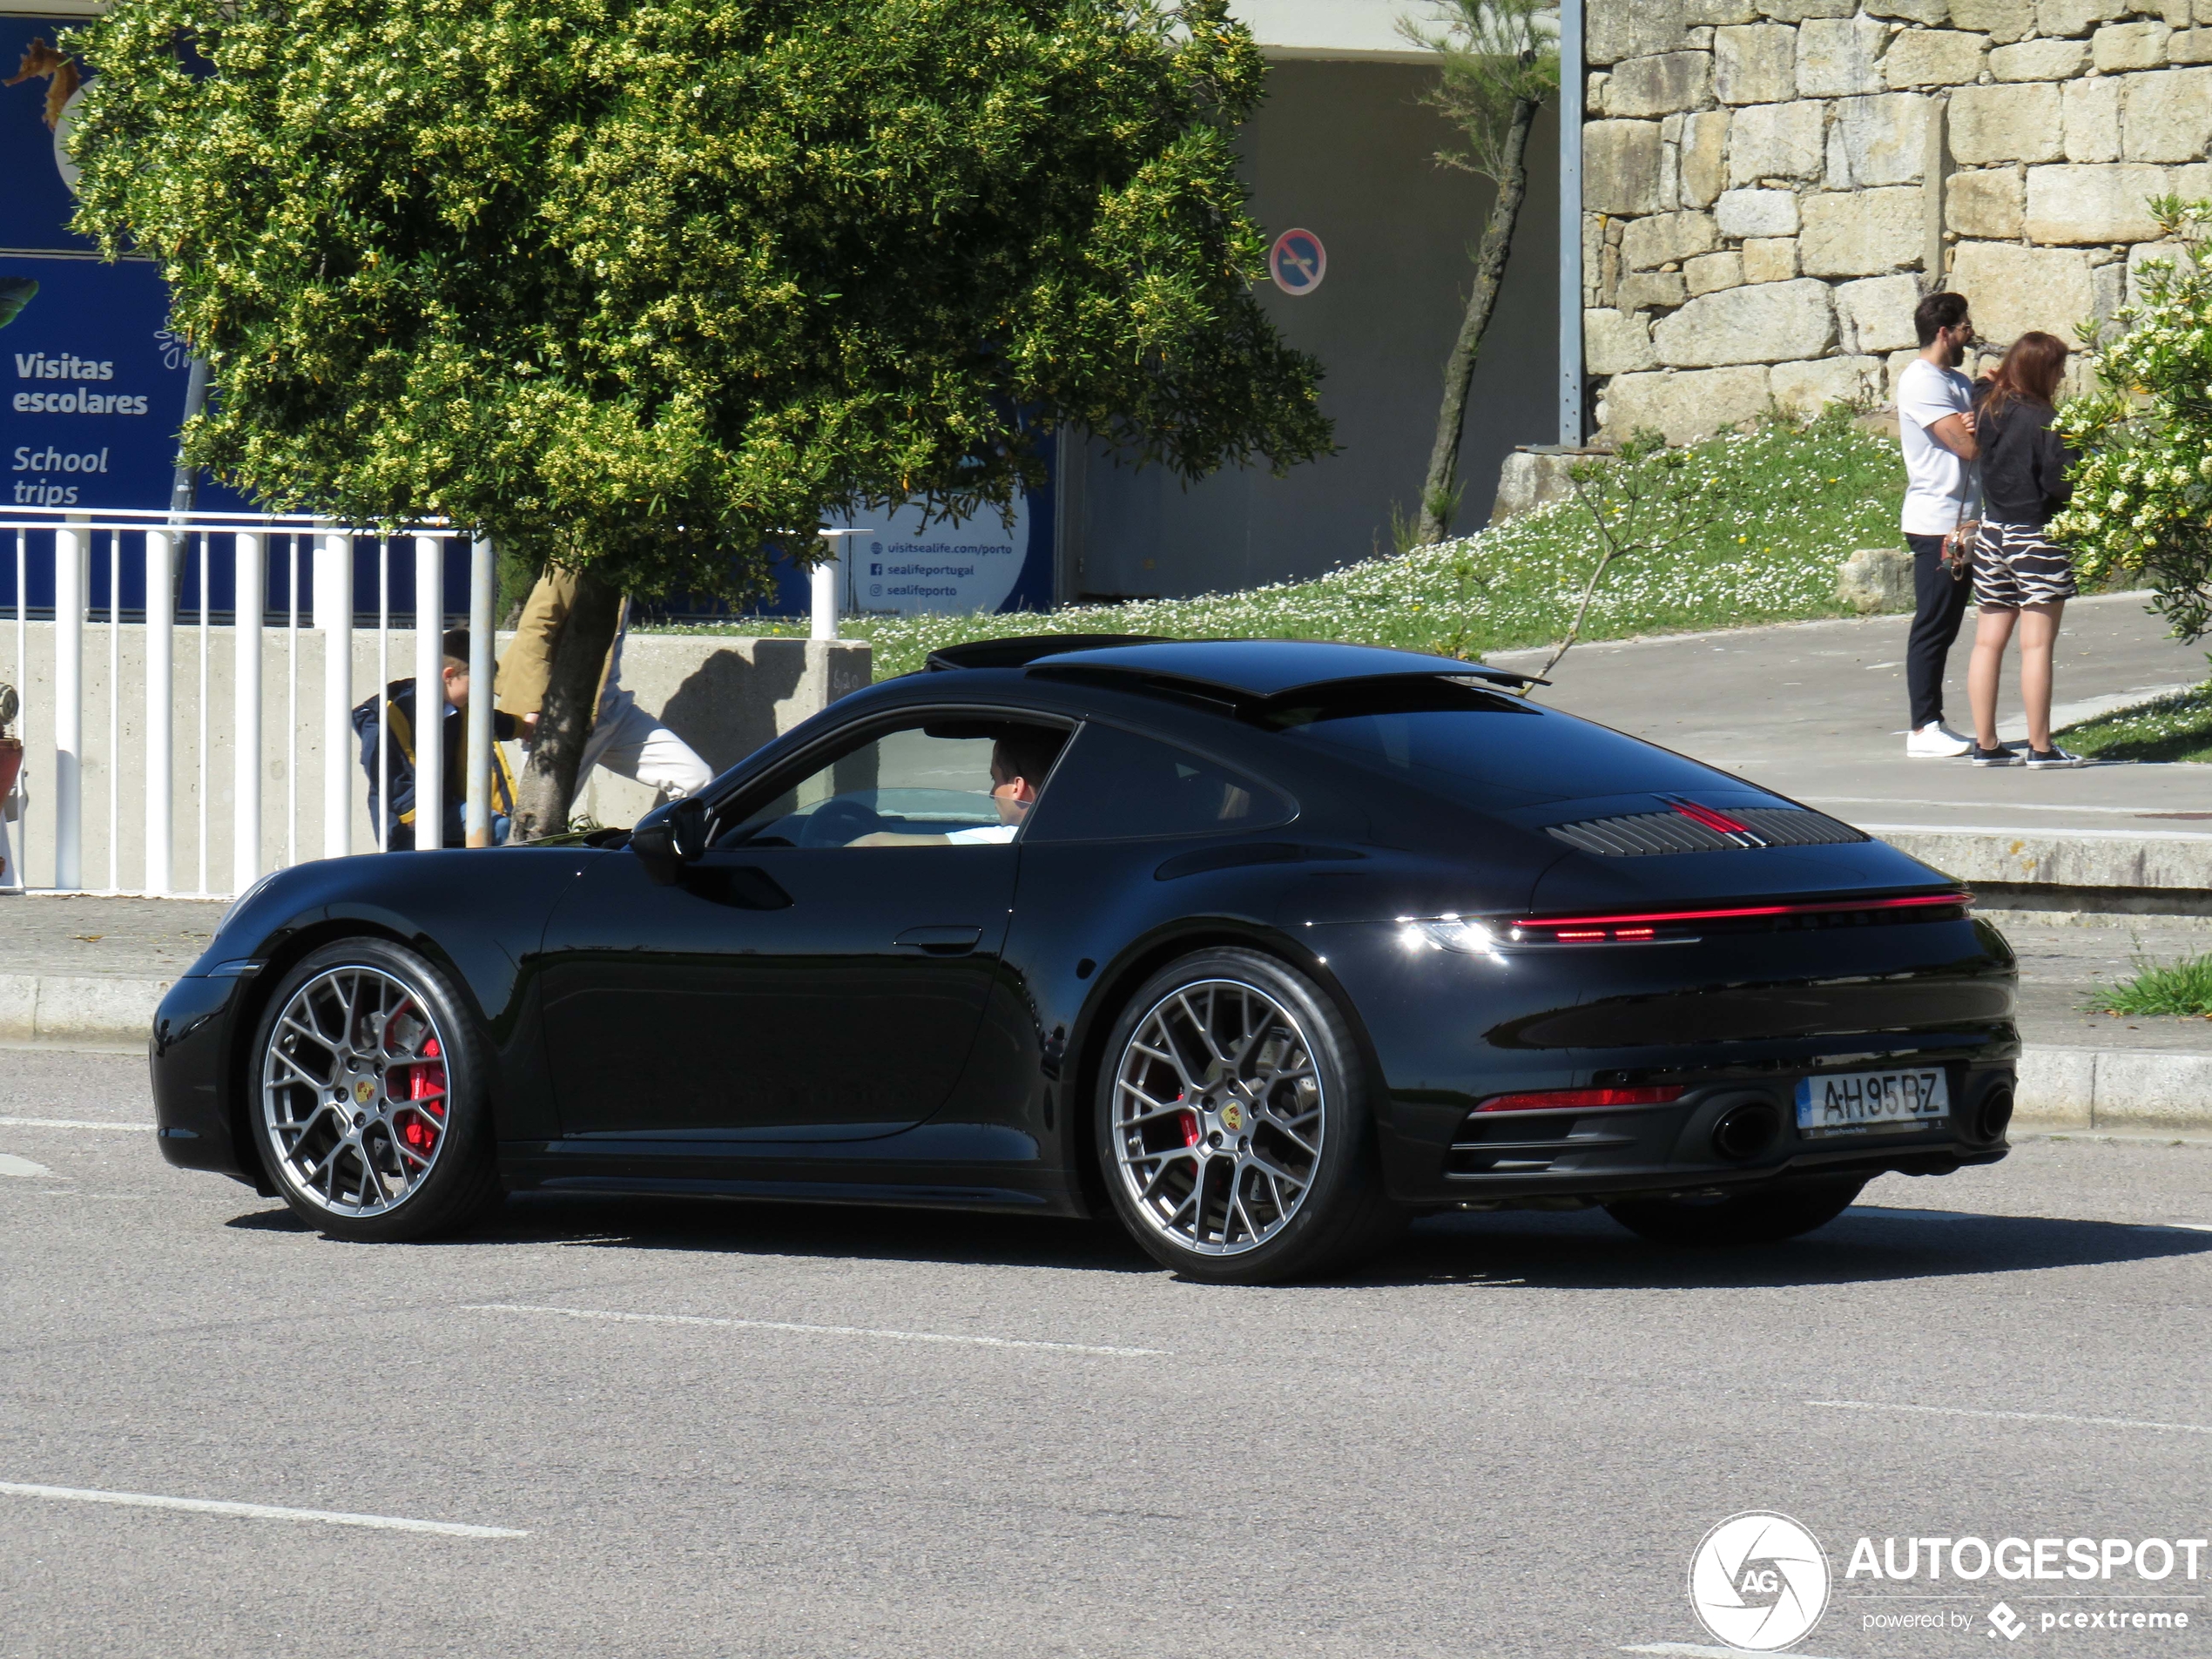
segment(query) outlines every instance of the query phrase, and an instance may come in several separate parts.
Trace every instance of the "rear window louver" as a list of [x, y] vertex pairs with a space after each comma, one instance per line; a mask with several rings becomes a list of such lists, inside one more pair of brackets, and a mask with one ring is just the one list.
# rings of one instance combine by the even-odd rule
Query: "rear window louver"
[[1608, 857], [1863, 842], [1869, 839], [1865, 833], [1824, 814], [1798, 807], [1730, 808], [1724, 815], [1703, 808], [1696, 815], [1679, 806], [1669, 810], [1598, 819], [1549, 826], [1549, 835], [1579, 850]]

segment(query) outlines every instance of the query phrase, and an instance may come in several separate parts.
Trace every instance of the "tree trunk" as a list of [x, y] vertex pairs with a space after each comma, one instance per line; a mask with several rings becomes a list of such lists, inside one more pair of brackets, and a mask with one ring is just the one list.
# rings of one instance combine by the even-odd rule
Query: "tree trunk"
[[582, 756], [596, 717], [602, 671], [614, 641], [621, 611], [621, 595], [587, 574], [579, 574], [573, 604], [556, 638], [535, 738], [518, 780], [515, 840], [529, 841], [566, 831]]
[[1434, 443], [1421, 498], [1418, 543], [1430, 545], [1447, 538], [1459, 497], [1458, 464], [1467, 396], [1479, 349], [1494, 307], [1527, 187], [1526, 145], [1538, 105], [1524, 99], [1516, 103], [1503, 152], [1503, 175], [1476, 255], [1474, 284], [1462, 324], [1445, 365], [1444, 388]]

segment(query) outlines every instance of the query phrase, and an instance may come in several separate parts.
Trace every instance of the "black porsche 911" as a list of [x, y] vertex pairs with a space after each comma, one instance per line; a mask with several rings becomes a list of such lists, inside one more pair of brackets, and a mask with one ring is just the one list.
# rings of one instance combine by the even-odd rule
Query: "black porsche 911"
[[1640, 1234], [1674, 1243], [1755, 1243], [1800, 1234], [1834, 1218], [1876, 1173], [1939, 1174], [2004, 1157], [2018, 1052], [2013, 954], [1952, 880], [1839, 821], [1699, 763], [1528, 700], [1517, 677], [1453, 659], [1338, 644], [1086, 637], [995, 641], [940, 651], [928, 669], [848, 696], [689, 798], [585, 844], [360, 857], [290, 867], [246, 895], [158, 1010], [152, 1046], [161, 1148], [170, 1162], [247, 1181], [334, 1236], [392, 1241], [464, 1227], [507, 1190], [681, 1194], [1116, 1217], [1156, 1259], [1198, 1279], [1274, 1281], [1345, 1260], [1424, 1211], [1599, 1205]]

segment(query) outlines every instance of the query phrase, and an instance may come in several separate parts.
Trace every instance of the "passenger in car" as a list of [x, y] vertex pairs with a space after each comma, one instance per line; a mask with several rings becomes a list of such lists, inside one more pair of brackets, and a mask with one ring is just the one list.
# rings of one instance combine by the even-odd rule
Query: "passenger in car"
[[1014, 840], [1034, 804], [1065, 739], [1062, 733], [1026, 729], [1006, 733], [995, 742], [990, 766], [990, 798], [1001, 822], [941, 833], [872, 833], [855, 839], [849, 846], [915, 846], [1005, 843]]

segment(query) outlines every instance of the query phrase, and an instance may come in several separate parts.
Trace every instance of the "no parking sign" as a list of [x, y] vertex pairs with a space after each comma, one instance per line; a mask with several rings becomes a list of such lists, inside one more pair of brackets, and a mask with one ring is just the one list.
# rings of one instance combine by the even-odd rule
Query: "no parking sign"
[[1317, 234], [1304, 229], [1293, 228], [1280, 233], [1270, 251], [1269, 264], [1273, 280], [1281, 290], [1294, 296], [1304, 296], [1318, 287], [1325, 274], [1327, 258], [1325, 246]]

